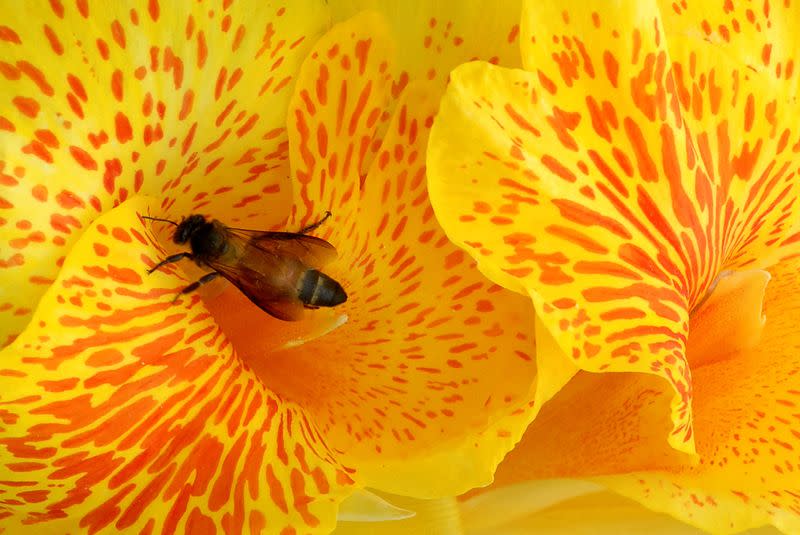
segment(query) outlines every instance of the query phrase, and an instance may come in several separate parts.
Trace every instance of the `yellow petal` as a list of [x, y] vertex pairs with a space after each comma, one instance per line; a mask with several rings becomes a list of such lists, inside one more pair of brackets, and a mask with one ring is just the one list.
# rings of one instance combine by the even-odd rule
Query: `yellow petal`
[[674, 35], [684, 35], [710, 42], [724, 54], [753, 70], [765, 73], [779, 81], [791, 92], [797, 92], [800, 72], [796, 67], [795, 51], [798, 46], [799, 25], [796, 8], [793, 4], [780, 2], [765, 4], [756, 8], [740, 3], [707, 1], [676, 3], [664, 0], [659, 2], [668, 38]]
[[[341, 455], [342, 462], [356, 470], [353, 477], [362, 485], [394, 493], [426, 497], [451, 496], [490, 481], [495, 466], [520, 435], [532, 416], [528, 404], [536, 373], [530, 302], [487, 282], [466, 254], [450, 243], [435, 218], [427, 196], [425, 148], [440, 94], [434, 82], [414, 81], [404, 89], [391, 115], [383, 109], [393, 99], [389, 73], [395, 46], [382, 15], [367, 12], [337, 26], [318, 43], [302, 71], [290, 113], [297, 128], [289, 141], [293, 164], [299, 184], [295, 206], [297, 227], [330, 208], [334, 216], [316, 232], [337, 247], [340, 259], [326, 267], [326, 272], [342, 283], [349, 295], [348, 302], [332, 311], [347, 321], [330, 320], [335, 329], [275, 354], [267, 361], [252, 360], [265, 380], [281, 384], [281, 395], [311, 409], [316, 421], [325, 422], [328, 444]], [[242, 319], [243, 330], [258, 331], [253, 319]]]
[[520, 59], [519, 26], [521, 1], [490, 2], [486, 0], [464, 0], [459, 2], [456, 10], [452, 4], [419, 0], [400, 2], [389, 0], [330, 0], [332, 17], [336, 20], [343, 20], [364, 9], [373, 10], [384, 14], [393, 39], [398, 43], [395, 73], [395, 96], [399, 93], [409, 81], [428, 80], [443, 88], [451, 70], [460, 63], [480, 59], [510, 67], [518, 67], [522, 64]]
[[163, 200], [155, 212], [179, 217], [191, 211], [228, 215], [228, 221], [249, 221], [248, 225], [265, 228], [285, 218], [291, 192], [288, 183], [286, 109], [301, 61], [329, 22], [324, 2], [311, 0], [265, 4], [254, 1], [220, 3], [217, 8], [195, 3], [172, 6], [154, 0], [107, 4], [75, 2], [15, 3], [6, 6], [0, 43], [0, 99], [3, 103], [0, 121], [0, 270], [5, 283], [0, 291], [0, 344], [4, 345], [25, 326], [36, 303], [56, 275], [63, 258], [78, 236], [98, 215], [137, 193], [157, 195]]
[[498, 468], [496, 485], [550, 477], [589, 477], [657, 511], [666, 512], [688, 523], [713, 532], [729, 533], [771, 524], [790, 534], [797, 531], [800, 521], [793, 487], [798, 469], [794, 452], [800, 448], [800, 436], [795, 429], [800, 383], [797, 372], [800, 363], [794, 354], [798, 329], [792, 319], [797, 312], [798, 269], [800, 260], [777, 264], [762, 304], [767, 320], [760, 338], [733, 336], [723, 325], [729, 321], [744, 331], [754, 329], [742, 319], [761, 325], [761, 302], [765, 281], [763, 272], [754, 271], [723, 278], [692, 320], [690, 335], [710, 338], [690, 347], [689, 360], [692, 364], [697, 462], [667, 447], [661, 439], [667, 427], [667, 390], [655, 377], [638, 374], [579, 374], [544, 407], [521, 441]]
[[365, 176], [379, 144], [376, 139], [378, 128], [390, 118], [385, 111], [391, 95], [391, 81], [389, 65], [393, 55], [393, 43], [389, 38], [384, 20], [378, 13], [366, 12], [346, 22], [333, 27], [316, 45], [301, 70], [297, 87], [288, 111], [289, 131], [289, 152], [293, 174], [297, 183], [292, 217], [297, 226], [301, 227], [319, 218], [325, 210], [331, 210], [337, 218], [348, 218], [358, 197], [359, 181], [351, 178]]
[[0, 486], [3, 497], [0, 526], [15, 534], [35, 528], [61, 533], [83, 531], [167, 533], [232, 532], [328, 532], [334, 525], [337, 506], [351, 481], [332, 461], [319, 428], [306, 410], [274, 394], [237, 358], [230, 343], [196, 296], [170, 304], [176, 277], [158, 273], [148, 278], [145, 270], [159, 256], [138, 216], [155, 208], [154, 203], [137, 196], [99, 218], [76, 242], [58, 277], [43, 298], [29, 327], [0, 354], [0, 416], [2, 420]]
[[[648, 129], [642, 114], [629, 99], [610, 98], [595, 90], [597, 101], [580, 86], [560, 86], [555, 97], [548, 92], [544, 75], [502, 69], [475, 62], [456, 68], [432, 134], [428, 163], [432, 203], [449, 236], [473, 255], [490, 278], [508, 288], [531, 295], [539, 315], [566, 355], [573, 357], [580, 368], [595, 371], [640, 371], [659, 374], [671, 383], [677, 394], [674, 410], [676, 428], [670, 439], [676, 447], [691, 450], [688, 370], [681, 356], [688, 316], [687, 302], [697, 290], [704, 290], [704, 273], [685, 277], [679, 268], [689, 261], [682, 250], [676, 251], [662, 233], [671, 233], [663, 215], [649, 211], [655, 200], [670, 194], [668, 182], [643, 182], [636, 168], [636, 152], [649, 142], [660, 146], [658, 130]], [[585, 108], [613, 100], [619, 111], [611, 111], [620, 129], [626, 113], [643, 120], [641, 128], [630, 118], [629, 135], [614, 150], [594, 129]], [[613, 44], [619, 57], [627, 57], [635, 39], [627, 32]], [[604, 167], [615, 150], [622, 163], [630, 166], [631, 177]], [[620, 26], [645, 18], [645, 13], [620, 13]], [[638, 194], [640, 206], [628, 205], [620, 198]], [[645, 45], [659, 51], [650, 38]], [[611, 85], [605, 78], [591, 83]]]
[[[655, 535], [700, 535], [705, 532], [676, 520], [667, 515], [655, 513], [633, 501], [607, 491], [582, 492], [575, 497], [556, 495], [557, 500], [552, 500], [547, 495], [550, 490], [557, 492], [564, 486], [569, 487], [567, 482], [540, 481], [523, 484], [498, 490], [504, 495], [512, 494], [514, 503], [527, 499], [531, 511], [525, 516], [517, 515], [505, 516], [508, 501], [504, 502], [478, 504], [473, 502], [485, 500], [494, 493], [490, 492], [471, 499], [462, 504], [462, 511], [470, 510], [469, 519], [475, 518], [475, 512], [480, 514], [474, 523], [467, 520], [466, 511], [463, 516], [465, 535], [486, 535], [495, 534], [512, 535], [555, 534], [586, 535], [602, 533], [646, 534]], [[574, 480], [571, 485], [578, 492], [589, 483]], [[546, 500], [558, 502], [541, 509], [540, 504]], [[486, 527], [486, 518], [492, 523]], [[758, 535], [767, 535], [767, 530]]]
[[480, 490], [478, 494], [460, 502], [461, 519], [467, 533], [489, 533], [494, 532], [529, 516], [534, 515], [567, 501], [603, 490], [599, 485], [585, 481], [567, 480], [553, 480], [533, 481], [512, 485], [499, 485]]
[[[684, 78], [694, 79], [691, 109], [678, 85], [657, 6], [650, 2], [629, 2], [608, 13], [594, 12], [582, 3], [525, 4], [521, 29], [524, 64], [531, 72], [513, 71], [475, 62], [455, 69], [431, 136], [428, 159], [432, 203], [449, 236], [477, 259], [484, 274], [503, 286], [531, 296], [538, 313], [563, 350], [585, 371], [647, 372], [666, 379], [674, 391], [670, 444], [686, 453], [692, 451], [690, 374], [685, 355], [689, 311], [699, 302], [724, 266], [755, 267], [775, 261], [769, 246], [796, 241], [796, 181], [788, 163], [793, 150], [786, 145], [798, 135], [769, 127], [771, 115], [793, 117], [796, 104], [774, 99], [769, 81], [756, 75], [746, 79], [725, 63], [712, 84], [702, 67], [714, 61], [708, 54], [697, 60], [697, 72], [683, 66]], [[750, 113], [759, 117], [759, 129], [749, 129]], [[713, 111], [691, 119], [696, 108]], [[720, 106], [720, 93], [730, 105]]]
[[800, 435], [797, 430], [800, 401], [800, 361], [797, 356], [798, 332], [795, 318], [800, 309], [798, 272], [800, 261], [792, 260], [776, 265], [772, 271], [773, 279], [767, 287], [764, 305], [766, 323], [760, 342], [754, 347], [746, 348], [721, 360], [717, 359], [693, 369], [696, 441], [700, 462], [695, 466], [670, 466], [669, 470], [627, 475], [604, 479], [610, 486], [654, 509], [663, 511], [705, 529], [728, 532], [771, 524], [788, 534], [800, 530], [799, 501], [794, 490], [797, 480], [797, 452], [800, 448]]
[[800, 113], [795, 96], [773, 74], [753, 72], [751, 67], [729, 56], [726, 49], [699, 38], [668, 33], [667, 42], [673, 65], [671, 76], [674, 81], [673, 106], [679, 105], [694, 148], [694, 155], [702, 164], [699, 171], [709, 178], [710, 184], [697, 180], [694, 196], [701, 207], [707, 201], [713, 227], [705, 232], [712, 247], [721, 254], [726, 267], [747, 269], [768, 267], [779, 259], [800, 253], [800, 216], [797, 205], [800, 186], [794, 174], [800, 143], [795, 117]]

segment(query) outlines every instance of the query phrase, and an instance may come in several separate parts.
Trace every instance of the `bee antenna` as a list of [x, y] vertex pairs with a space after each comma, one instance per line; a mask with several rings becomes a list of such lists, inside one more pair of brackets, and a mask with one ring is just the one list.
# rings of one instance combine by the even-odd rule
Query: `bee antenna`
[[150, 220], [157, 221], [166, 222], [176, 226], [179, 224], [175, 222], [167, 219], [153, 217], [147, 216], [140, 216], [144, 219], [148, 219]]

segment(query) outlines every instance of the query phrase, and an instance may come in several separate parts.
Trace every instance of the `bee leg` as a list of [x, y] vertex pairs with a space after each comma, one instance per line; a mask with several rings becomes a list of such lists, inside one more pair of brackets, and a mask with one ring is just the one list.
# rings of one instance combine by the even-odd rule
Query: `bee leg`
[[305, 234], [315, 229], [325, 222], [328, 218], [332, 215], [330, 211], [326, 211], [324, 216], [319, 220], [301, 229], [298, 233], [301, 234]]
[[181, 295], [183, 295], [190, 293], [194, 291], [201, 286], [212, 281], [217, 278], [220, 274], [217, 272], [212, 272], [205, 275], [198, 280], [185, 287], [181, 292], [177, 294], [173, 300], [173, 304]]
[[170, 256], [164, 259], [157, 264], [152, 268], [148, 270], [148, 274], [150, 274], [157, 270], [164, 265], [177, 262], [185, 258], [193, 258], [192, 254], [188, 252], [182, 252]]

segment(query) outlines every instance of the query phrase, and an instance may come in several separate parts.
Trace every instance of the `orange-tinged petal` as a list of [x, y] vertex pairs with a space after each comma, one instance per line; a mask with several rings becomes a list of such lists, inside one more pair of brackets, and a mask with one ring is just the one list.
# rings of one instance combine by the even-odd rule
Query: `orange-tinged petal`
[[[256, 344], [248, 360], [266, 382], [283, 396], [308, 409], [342, 462], [355, 470], [357, 483], [397, 493], [425, 496], [453, 495], [490, 480], [494, 467], [519, 436], [531, 417], [528, 401], [536, 373], [530, 302], [485, 280], [468, 256], [449, 242], [435, 218], [427, 197], [424, 151], [440, 94], [427, 82], [411, 82], [401, 96], [393, 116], [381, 119], [391, 94], [390, 78], [386, 78], [394, 47], [379, 14], [366, 13], [335, 27], [318, 43], [302, 70], [290, 115], [298, 127], [289, 147], [300, 187], [296, 197], [297, 228], [330, 207], [333, 217], [315, 232], [336, 246], [340, 257], [324, 269], [348, 290], [348, 302], [330, 311], [310, 313], [331, 325], [324, 336], [305, 336], [303, 345], [293, 343], [263, 360]], [[242, 331], [258, 332], [264, 315], [244, 315], [238, 323]], [[326, 145], [319, 144], [322, 128], [327, 132]], [[516, 412], [513, 426], [503, 419]], [[380, 133], [376, 125], [379, 120], [387, 121]]]
[[771, 272], [773, 278], [767, 287], [764, 304], [766, 322], [760, 342], [755, 346], [693, 369], [696, 441], [700, 462], [697, 466], [669, 466], [667, 470], [604, 478], [603, 482], [653, 509], [663, 511], [705, 529], [734, 531], [771, 524], [788, 533], [796, 533], [800, 528], [800, 499], [797, 492], [800, 440], [797, 423], [800, 419], [800, 362], [796, 350], [799, 344], [796, 315], [800, 309], [798, 272], [800, 262], [796, 259], [774, 266]]
[[328, 14], [322, 1], [278, 2], [219, 2], [215, 5], [196, 4], [166, 5], [156, 0], [101, 5], [83, 1], [74, 2], [14, 3], [7, 5], [0, 35], [0, 97], [4, 111], [0, 113], [0, 265], [5, 283], [0, 293], [0, 343], [5, 343], [25, 326], [37, 301], [54, 278], [70, 246], [95, 217], [136, 193], [156, 195], [163, 201], [155, 213], [179, 217], [191, 211], [228, 215], [227, 221], [247, 221], [250, 226], [268, 227], [286, 218], [290, 195], [286, 126], [286, 111], [296, 74], [311, 45], [328, 26]]
[[2, 463], [0, 467], [0, 527], [16, 533], [24, 529], [45, 529], [61, 533], [76, 531], [167, 533], [259, 532], [270, 533], [327, 532], [334, 527], [337, 503], [347, 491], [350, 479], [332, 462], [323, 437], [308, 412], [268, 390], [236, 356], [231, 345], [196, 296], [171, 305], [172, 279], [164, 274], [145, 275], [145, 268], [158, 257], [138, 216], [156, 205], [138, 196], [99, 218], [76, 242], [55, 282], [44, 296], [30, 326], [0, 355], [0, 407]]
[[749, 270], [723, 273], [715, 284], [710, 296], [692, 312], [687, 347], [687, 358], [692, 369], [730, 357], [734, 353], [751, 349], [760, 341], [765, 321], [762, 311], [762, 305], [766, 288], [770, 278], [769, 272], [761, 270]]
[[691, 337], [709, 337], [697, 345], [690, 344], [693, 384], [693, 404], [697, 462], [667, 447], [660, 438], [667, 429], [668, 394], [663, 383], [645, 374], [579, 374], [539, 414], [517, 447], [498, 468], [496, 484], [550, 477], [590, 477], [654, 510], [668, 513], [685, 522], [713, 532], [734, 532], [771, 524], [790, 534], [800, 529], [800, 506], [795, 489], [800, 434], [796, 431], [800, 401], [800, 361], [795, 354], [798, 343], [796, 324], [799, 259], [775, 265], [764, 298], [763, 309], [767, 319], [761, 337], [754, 345], [751, 337], [733, 337], [723, 325], [728, 322], [748, 330], [746, 320], [761, 324], [761, 302], [765, 281], [763, 272], [754, 271], [722, 279], [704, 305], [692, 316]]
[[[619, 5], [612, 14], [594, 12], [581, 3], [551, 5], [525, 4], [521, 36], [525, 73], [472, 62], [455, 70], [432, 133], [428, 159], [432, 203], [448, 235], [478, 260], [482, 270], [497, 283], [532, 297], [536, 309], [564, 352], [586, 371], [647, 372], [665, 378], [673, 388], [671, 445], [692, 452], [690, 375], [685, 356], [689, 311], [701, 300], [723, 266], [754, 267], [770, 263], [769, 246], [793, 240], [797, 183], [789, 163], [797, 134], [769, 127], [771, 117], [796, 114], [794, 104], [772, 98], [769, 81], [754, 74], [746, 77], [722, 61], [716, 78], [704, 71], [705, 57], [688, 66], [672, 66], [658, 7], [649, 1]], [[693, 79], [688, 97], [678, 80]]]
[[800, 253], [800, 215], [797, 204], [800, 185], [795, 177], [800, 141], [794, 118], [799, 110], [794, 96], [787, 93], [779, 80], [769, 74], [757, 73], [722, 52], [718, 46], [696, 38], [667, 34], [667, 42], [673, 63], [671, 75], [674, 82], [673, 105], [680, 103], [683, 119], [689, 131], [695, 157], [702, 163], [701, 168], [710, 181], [710, 190], [703, 192], [698, 190], [709, 185], [698, 181], [694, 193], [698, 206], [709, 211], [712, 225], [706, 232], [710, 244], [722, 258], [726, 267], [743, 268], [767, 267], [779, 259]]

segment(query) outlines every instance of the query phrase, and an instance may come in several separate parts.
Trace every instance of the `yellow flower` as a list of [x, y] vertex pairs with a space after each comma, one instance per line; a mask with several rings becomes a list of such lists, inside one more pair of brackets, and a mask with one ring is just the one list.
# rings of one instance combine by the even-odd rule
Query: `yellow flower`
[[[450, 69], [472, 57], [518, 65], [518, 5], [465, 4], [459, 12], [412, 4], [356, 14], [362, 5], [328, 7], [325, 1], [181, 3], [54, 1], [8, 4], [0, 29], [2, 189], [0, 193], [3, 292], [0, 307], [5, 348], [0, 354], [0, 528], [16, 534], [25, 530], [156, 533], [326, 532], [334, 527], [337, 504], [359, 486], [425, 497], [458, 494], [489, 481], [500, 458], [519, 439], [532, 414], [527, 402], [536, 368], [530, 302], [485, 280], [469, 257], [447, 240], [428, 201], [425, 169], [427, 137]], [[238, 227], [298, 229], [330, 209], [334, 216], [316, 232], [338, 248], [339, 259], [325, 269], [344, 285], [350, 297], [344, 306], [308, 314], [308, 320], [292, 325], [267, 316], [231, 286], [220, 282], [171, 304], [173, 295], [198, 275], [184, 264], [146, 276], [146, 269], [174, 250], [166, 226], [141, 220], [142, 214], [175, 219], [198, 212]]]
[[497, 283], [531, 297], [538, 315], [537, 344], [544, 365], [539, 370], [540, 400], [560, 391], [545, 407], [497, 473], [499, 482], [558, 477], [590, 477], [656, 510], [667, 512], [693, 525], [719, 533], [771, 524], [787, 532], [800, 532], [798, 481], [800, 363], [795, 354], [799, 331], [793, 319], [798, 307], [798, 189], [797, 70], [793, 59], [798, 13], [796, 6], [764, 4], [763, 9], [734, 8], [732, 4], [629, 2], [598, 10], [580, 2], [553, 3], [530, 2], [524, 5], [520, 33], [524, 71], [475, 62], [455, 69], [430, 140], [428, 156], [430, 198], [447, 233], [479, 262], [479, 268]]

